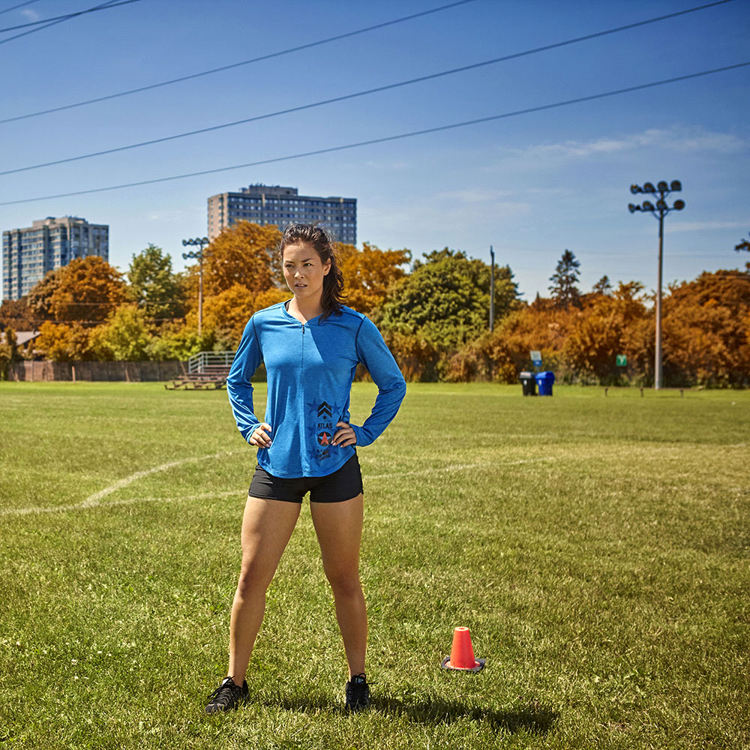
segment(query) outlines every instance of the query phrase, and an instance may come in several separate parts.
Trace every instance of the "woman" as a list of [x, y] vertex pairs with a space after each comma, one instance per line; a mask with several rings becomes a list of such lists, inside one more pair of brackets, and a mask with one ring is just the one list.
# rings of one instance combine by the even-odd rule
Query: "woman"
[[[321, 228], [298, 223], [285, 230], [280, 247], [284, 276], [293, 295], [292, 299], [257, 312], [247, 324], [226, 385], [238, 429], [249, 444], [257, 447], [257, 466], [249, 491], [242, 525], [242, 566], [231, 615], [229, 673], [209, 699], [207, 713], [229, 710], [247, 699], [246, 669], [264, 614], [266, 592], [299, 516], [303, 496], [310, 491], [311, 514], [322, 555], [324, 570], [333, 591], [337, 619], [343, 639], [350, 676], [346, 688], [346, 708], [353, 711], [368, 707], [370, 700], [365, 671], [367, 616], [359, 574], [359, 558], [363, 516], [363, 485], [355, 446], [367, 446], [379, 436], [395, 416], [406, 392], [405, 381], [376, 327], [369, 319], [342, 304], [343, 280], [330, 239]], [[380, 390], [371, 414], [361, 427], [349, 423], [349, 402], [351, 385], [359, 362], [365, 365]], [[262, 360], [266, 365], [268, 389], [265, 421], [260, 423], [253, 410], [251, 378]]]

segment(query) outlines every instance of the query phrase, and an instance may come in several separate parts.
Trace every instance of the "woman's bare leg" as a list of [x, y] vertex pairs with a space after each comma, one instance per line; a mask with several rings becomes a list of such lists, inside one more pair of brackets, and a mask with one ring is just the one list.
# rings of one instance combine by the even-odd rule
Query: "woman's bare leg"
[[241, 541], [242, 545], [242, 566], [231, 614], [230, 631], [230, 648], [228, 673], [237, 685], [242, 685], [245, 678], [247, 667], [254, 644], [264, 616], [266, 592], [293, 531], [300, 512], [300, 504], [296, 503], [248, 497], [243, 518]]
[[367, 617], [365, 601], [359, 576], [359, 559], [363, 520], [363, 496], [361, 494], [351, 500], [333, 503], [311, 503], [311, 514], [321, 550], [324, 569], [333, 590], [337, 619], [344, 643], [350, 676], [365, 673], [365, 656], [367, 641]]

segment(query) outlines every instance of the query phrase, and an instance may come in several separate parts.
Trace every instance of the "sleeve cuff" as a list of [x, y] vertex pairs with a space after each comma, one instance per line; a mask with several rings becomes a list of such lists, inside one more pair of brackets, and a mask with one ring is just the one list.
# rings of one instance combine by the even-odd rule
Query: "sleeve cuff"
[[350, 423], [350, 425], [354, 431], [356, 438], [357, 442], [355, 447], [364, 447], [371, 444], [372, 442], [366, 432], [361, 426], [357, 426]]

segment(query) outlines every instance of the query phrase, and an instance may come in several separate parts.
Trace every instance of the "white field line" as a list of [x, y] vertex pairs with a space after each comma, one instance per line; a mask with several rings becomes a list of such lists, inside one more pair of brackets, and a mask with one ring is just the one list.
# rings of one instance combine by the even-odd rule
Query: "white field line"
[[137, 472], [116, 482], [108, 487], [98, 492], [91, 495], [80, 504], [84, 508], [98, 505], [100, 500], [110, 494], [128, 485], [137, 480], [155, 473], [163, 472], [175, 467], [190, 463], [219, 458], [223, 456], [231, 455], [231, 452], [223, 452], [200, 457], [194, 457], [166, 463], [156, 467], [143, 471]]
[[[79, 504], [4, 509], [0, 510], [0, 516], [16, 515], [15, 516], [89, 509], [99, 507], [119, 506], [147, 502], [174, 502], [188, 500], [208, 499], [236, 495], [241, 496], [241, 492], [234, 490], [230, 491], [192, 495], [170, 498], [131, 498], [101, 503], [101, 499], [143, 477], [188, 463], [216, 458], [237, 452], [227, 452], [202, 457], [185, 459], [164, 464], [145, 471], [137, 472], [90, 496]], [[487, 462], [468, 464], [453, 464], [443, 467], [405, 472], [363, 476], [366, 481], [411, 476], [422, 476], [471, 469], [543, 462], [557, 460], [553, 457], [503, 462]]]
[[[231, 496], [235, 494], [241, 496], [239, 491], [229, 491], [169, 498], [134, 498], [118, 500], [102, 503], [101, 499], [143, 477], [189, 463], [218, 458], [238, 453], [237, 450], [199, 457], [189, 458], [163, 464], [154, 468], [136, 473], [120, 480], [98, 492], [91, 495], [81, 503], [61, 506], [0, 509], [0, 517], [12, 515], [18, 516], [40, 513], [49, 513], [103, 507], [134, 504], [145, 502], [175, 502], [189, 500]], [[564, 457], [552, 456], [511, 461], [485, 462], [466, 464], [451, 464], [443, 467], [417, 470], [404, 472], [369, 475], [365, 474], [363, 478], [367, 481], [371, 480], [394, 479], [411, 476], [427, 476], [435, 474], [479, 468], [499, 467], [557, 461]], [[632, 454], [632, 449], [617, 452], [604, 451], [603, 455], [609, 457], [615, 455]], [[661, 450], [683, 450], [684, 445], [661, 446]], [[724, 447], [735, 448], [746, 447], [746, 443], [736, 443]], [[586, 458], [601, 457], [601, 454], [589, 452]]]
[[86, 505], [82, 503], [48, 507], [32, 507], [0, 510], [0, 516], [16, 515], [15, 516], [93, 509], [98, 507], [103, 508], [141, 503], [158, 502], [166, 503], [189, 500], [213, 499], [217, 497], [222, 497], [241, 494], [234, 490], [227, 492], [216, 492], [170, 498], [149, 497], [141, 498], [131, 498], [111, 501], [104, 503], [94, 503]]
[[[157, 498], [134, 499], [130, 501], [115, 501], [108, 503], [100, 503], [101, 499], [119, 490], [144, 477], [190, 463], [219, 458], [237, 453], [237, 451], [229, 451], [198, 457], [193, 457], [165, 463], [147, 470], [134, 473], [91, 495], [80, 503], [62, 506], [17, 508], [5, 509], [0, 510], [0, 516], [13, 515], [23, 515], [37, 513], [45, 513], [93, 508], [103, 505], [112, 505], [127, 504], [133, 502], [144, 502], [160, 500]], [[173, 501], [181, 498], [167, 498], [163, 501]]]

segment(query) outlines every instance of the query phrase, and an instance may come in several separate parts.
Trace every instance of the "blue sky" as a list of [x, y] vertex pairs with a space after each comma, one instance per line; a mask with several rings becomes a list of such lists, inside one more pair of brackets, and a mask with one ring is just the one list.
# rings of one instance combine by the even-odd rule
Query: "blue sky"
[[[581, 285], [585, 291], [606, 273], [612, 281], [639, 280], [650, 290], [656, 285], [657, 222], [649, 216], [628, 214], [631, 182], [681, 179], [687, 208], [666, 218], [664, 282], [695, 278], [701, 271], [741, 267], [750, 257], [732, 249], [750, 230], [750, 66], [718, 74], [604, 99], [366, 147], [135, 188], [0, 206], [0, 230], [24, 227], [45, 216], [73, 215], [110, 225], [110, 261], [124, 271], [133, 255], [152, 242], [164, 248], [181, 268], [181, 239], [206, 234], [207, 197], [253, 183], [296, 186], [304, 194], [358, 198], [358, 241], [420, 253], [447, 246], [486, 260], [493, 244], [498, 262], [510, 264], [526, 300], [546, 291], [556, 264], [566, 247], [581, 261]], [[643, 27], [434, 80], [306, 111], [98, 158], [0, 176], [0, 203], [218, 168], [472, 120], [749, 61], [750, 2], [734, 1]], [[0, 172], [259, 115], [486, 60], [698, 6], [700, 1], [627, 2], [528, 0], [474, 0], [457, 7], [322, 46], [159, 89], [40, 117], [0, 124]], [[142, 0], [128, 5], [85, 15], [3, 44], [14, 32], [0, 33], [0, 119], [76, 102], [256, 57], [447, 4], [448, 0], [383, 0], [376, 2], [277, 0]], [[0, 0], [0, 28], [94, 7], [92, 0], [39, 0], [3, 14], [21, 0]]]

